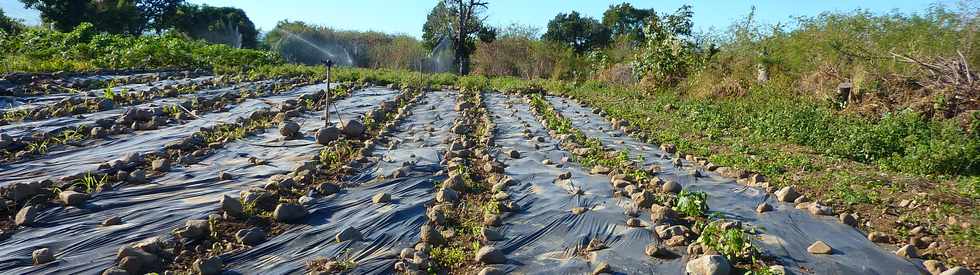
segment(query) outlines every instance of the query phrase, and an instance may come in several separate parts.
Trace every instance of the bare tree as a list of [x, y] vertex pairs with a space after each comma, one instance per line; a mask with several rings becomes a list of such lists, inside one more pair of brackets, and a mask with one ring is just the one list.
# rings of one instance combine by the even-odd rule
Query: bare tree
[[470, 39], [471, 35], [478, 33], [482, 28], [482, 22], [487, 18], [479, 16], [487, 9], [488, 2], [477, 0], [444, 0], [446, 7], [452, 16], [450, 23], [450, 28], [455, 48], [455, 63], [458, 67], [458, 74], [465, 75], [469, 73], [469, 56], [473, 49], [473, 43]]

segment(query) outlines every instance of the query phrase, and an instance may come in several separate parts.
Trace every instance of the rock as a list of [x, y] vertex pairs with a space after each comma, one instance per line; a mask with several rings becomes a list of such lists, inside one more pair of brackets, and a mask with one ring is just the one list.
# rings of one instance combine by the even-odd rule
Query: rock
[[445, 223], [445, 212], [435, 207], [433, 207], [427, 211], [426, 215], [429, 219], [431, 221], [439, 225], [441, 225]]
[[756, 211], [759, 213], [763, 213], [768, 212], [773, 210], [773, 208], [770, 204], [766, 203], [762, 203], [757, 206]]
[[502, 264], [506, 263], [506, 258], [502, 252], [497, 249], [493, 246], [482, 246], [476, 253], [476, 261], [486, 264]]
[[32, 251], [33, 265], [39, 265], [47, 263], [54, 261], [54, 256], [52, 251], [48, 248], [43, 248]]
[[231, 197], [225, 194], [220, 200], [220, 205], [222, 210], [227, 214], [231, 216], [238, 217], [244, 217], [244, 209], [242, 204], [240, 200], [236, 198]]
[[250, 246], [254, 246], [259, 244], [264, 241], [266, 237], [266, 233], [260, 228], [253, 227], [248, 229], [242, 229], [236, 232], [235, 236], [239, 243]]
[[902, 257], [909, 258], [919, 258], [920, 256], [918, 252], [916, 247], [910, 244], [906, 244], [908, 245], [903, 246], [896, 251], [895, 254]]
[[509, 149], [504, 152], [508, 157], [509, 157], [513, 159], [517, 159], [521, 157], [521, 156], [520, 152], [514, 149]]
[[283, 122], [279, 129], [280, 134], [284, 137], [289, 138], [294, 138], [298, 136], [298, 134], [300, 127], [298, 124], [292, 121], [287, 121]]
[[807, 251], [812, 254], [830, 254], [832, 253], [832, 249], [830, 246], [825, 243], [821, 241], [817, 241], [810, 245], [807, 249]]
[[483, 224], [485, 225], [492, 226], [500, 226], [502, 223], [502, 218], [500, 215], [491, 213], [488, 213], [484, 214]]
[[589, 209], [582, 207], [575, 207], [571, 209], [571, 212], [576, 215], [582, 214], [586, 212]]
[[379, 192], [372, 197], [372, 202], [376, 204], [385, 203], [389, 202], [391, 199], [391, 195], [387, 193], [383, 192]]
[[675, 236], [685, 236], [689, 232], [688, 228], [682, 225], [672, 225], [674, 226], [662, 227], [658, 227], [656, 232], [660, 237], [662, 239], [669, 239]]
[[90, 135], [95, 138], [103, 138], [107, 136], [108, 136], [108, 132], [105, 128], [101, 127], [93, 127], [90, 131]]
[[341, 131], [337, 127], [331, 126], [327, 126], [329, 127], [324, 127], [318, 130], [315, 137], [315, 141], [319, 144], [323, 145], [327, 145], [331, 142], [340, 138]]
[[844, 224], [852, 226], [856, 226], [858, 222], [855, 216], [851, 214], [843, 213], [839, 215], [840, 222]]
[[779, 265], [773, 265], [768, 268], [771, 274], [776, 275], [791, 275], [790, 271], [787, 270], [785, 266]]
[[194, 261], [193, 266], [194, 271], [198, 274], [205, 275], [216, 275], [221, 273], [223, 268], [223, 264], [222, 260], [218, 257], [211, 257], [206, 259], [198, 259]]
[[591, 174], [608, 174], [611, 170], [610, 168], [603, 166], [599, 165], [595, 165], [590, 171]]
[[273, 213], [274, 219], [280, 222], [293, 222], [298, 221], [305, 217], [307, 213], [306, 209], [299, 205], [287, 203], [279, 203], [276, 207]]
[[102, 272], [101, 275], [130, 275], [130, 272], [121, 268], [115, 267], [110, 267]]
[[121, 259], [118, 264], [118, 267], [124, 270], [128, 274], [139, 274], [140, 270], [144, 269], [143, 262], [136, 257], [129, 256]]
[[656, 200], [654, 196], [651, 192], [641, 191], [642, 192], [632, 194], [631, 198], [635, 206], [642, 208], [647, 208], [652, 206]]
[[504, 239], [503, 235], [494, 229], [485, 227], [482, 227], [480, 233], [483, 239], [487, 241], [500, 241]]
[[100, 224], [103, 226], [111, 226], [118, 225], [122, 224], [122, 220], [121, 218], [117, 216], [118, 217], [111, 217], [105, 220]]
[[674, 211], [670, 208], [656, 204], [652, 204], [650, 207], [651, 211], [651, 221], [656, 224], [672, 219], [675, 217]]
[[676, 146], [672, 144], [662, 144], [660, 147], [661, 150], [668, 154], [672, 154], [676, 152]]
[[504, 201], [509, 199], [511, 197], [505, 192], [502, 191], [494, 193], [494, 194], [491, 198], [496, 201]]
[[163, 172], [168, 172], [171, 168], [171, 163], [169, 158], [161, 158], [154, 160], [151, 165], [151, 169], [154, 171]]
[[686, 265], [686, 273], [692, 275], [726, 275], [731, 273], [731, 267], [727, 260], [722, 255], [703, 255], [701, 256], [689, 261]]
[[676, 182], [672, 181], [668, 181], [661, 186], [661, 191], [664, 193], [672, 193], [676, 194], [681, 192], [682, 188], [682, 186]]
[[403, 259], [412, 259], [415, 253], [415, 249], [411, 248], [403, 248], [400, 252], [400, 257]]
[[21, 202], [34, 196], [38, 194], [41, 190], [40, 185], [36, 183], [17, 183], [10, 185], [7, 189], [7, 197], [17, 202]]
[[612, 272], [612, 269], [610, 265], [606, 262], [600, 262], [592, 272], [591, 274], [594, 275], [603, 274]]
[[442, 244], [445, 240], [441, 233], [436, 229], [429, 225], [423, 225], [420, 229], [420, 238], [423, 242], [428, 243], [433, 245], [437, 245]]
[[884, 234], [880, 232], [870, 232], [868, 235], [868, 239], [873, 242], [878, 243], [888, 242], [888, 237]]
[[354, 241], [361, 241], [363, 238], [362, 233], [354, 227], [348, 227], [335, 235], [335, 239], [337, 242]]
[[492, 267], [485, 267], [477, 274], [480, 275], [504, 275], [507, 274], [503, 271], [499, 269]]
[[794, 202], [800, 195], [796, 190], [795, 186], [787, 186], [777, 191], [775, 194], [778, 200], [784, 202]]
[[659, 243], [653, 242], [646, 246], [644, 251], [647, 256], [666, 259], [667, 258], [672, 258], [675, 256], [670, 251], [661, 247]]
[[15, 217], [15, 223], [19, 226], [28, 226], [34, 223], [39, 210], [38, 206], [31, 205], [21, 208], [18, 212]]
[[643, 226], [641, 220], [636, 218], [630, 218], [626, 220], [626, 225], [630, 227], [641, 227]]
[[927, 260], [922, 263], [923, 265], [929, 273], [930, 274], [937, 275], [946, 270], [946, 269], [945, 265], [941, 262], [936, 260]]
[[445, 188], [441, 188], [440, 191], [437, 192], [436, 196], [436, 200], [441, 203], [454, 203], [458, 201], [458, 192], [452, 189]]
[[572, 175], [570, 171], [565, 171], [561, 173], [557, 176], [557, 179], [562, 180], [570, 179]]
[[809, 202], [809, 199], [804, 195], [800, 195], [800, 196], [796, 198], [793, 202], [793, 203], [797, 204], [806, 203], [804, 202]]
[[940, 275], [974, 275], [974, 273], [963, 267], [957, 266], [942, 272]]
[[359, 137], [363, 134], [365, 130], [365, 126], [361, 122], [357, 120], [345, 120], [341, 122], [342, 131], [343, 134], [347, 135], [349, 137], [355, 138]]
[[326, 196], [334, 194], [338, 192], [339, 192], [339, 187], [336, 185], [332, 183], [324, 183], [317, 186], [316, 191], [320, 194], [324, 196]]
[[135, 184], [143, 184], [148, 183], [145, 173], [142, 169], [137, 169], [129, 173], [126, 180], [130, 183]]
[[59, 193], [59, 198], [62, 202], [64, 204], [68, 206], [79, 206], [85, 203], [85, 201], [89, 199], [90, 196], [87, 194], [74, 191], [70, 190], [66, 190]]
[[230, 173], [222, 171], [222, 172], [219, 173], [218, 178], [218, 179], [223, 181], [226, 180], [230, 180], [234, 178], [234, 175]]
[[178, 230], [178, 235], [185, 238], [194, 239], [200, 239], [204, 238], [208, 236], [209, 232], [210, 225], [208, 220], [200, 219], [196, 219], [192, 220], [187, 220], [184, 227]]
[[808, 211], [813, 215], [820, 215], [824, 216], [833, 215], [833, 209], [829, 207], [821, 205], [817, 203], [813, 203], [808, 207]]

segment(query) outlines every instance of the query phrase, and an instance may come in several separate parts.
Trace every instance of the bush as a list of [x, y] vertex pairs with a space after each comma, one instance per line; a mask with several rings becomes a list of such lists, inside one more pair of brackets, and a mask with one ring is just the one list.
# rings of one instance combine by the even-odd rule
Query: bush
[[66, 33], [35, 28], [28, 29], [18, 34], [0, 34], [0, 51], [3, 55], [0, 59], [2, 63], [1, 71], [28, 71], [33, 72], [56, 71], [82, 71], [96, 69], [175, 68], [213, 68], [272, 65], [282, 64], [282, 60], [278, 55], [265, 51], [232, 48], [228, 46], [210, 44], [200, 41], [193, 41], [175, 33], [149, 36], [132, 36], [98, 33], [94, 31], [91, 24], [83, 23], [70, 32]]

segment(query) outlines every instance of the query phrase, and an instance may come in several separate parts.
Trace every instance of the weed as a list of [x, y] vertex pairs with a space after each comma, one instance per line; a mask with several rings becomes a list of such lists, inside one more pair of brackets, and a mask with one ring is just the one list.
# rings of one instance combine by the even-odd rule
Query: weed
[[30, 143], [29, 143], [27, 147], [29, 152], [31, 152], [35, 154], [46, 154], [48, 151], [48, 140], [44, 140], [42, 141], [37, 141]]
[[[446, 270], [463, 265], [469, 257], [467, 251], [463, 247], [455, 246], [448, 246], [444, 247], [432, 247], [430, 254], [430, 258], [435, 264], [438, 267]], [[439, 269], [429, 270], [429, 271], [434, 272]]]

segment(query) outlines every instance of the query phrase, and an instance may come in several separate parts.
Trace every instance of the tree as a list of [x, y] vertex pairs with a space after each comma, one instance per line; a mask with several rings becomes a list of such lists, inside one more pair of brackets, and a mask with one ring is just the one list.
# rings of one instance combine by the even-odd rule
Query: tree
[[603, 47], [610, 43], [611, 37], [609, 29], [599, 23], [596, 19], [588, 17], [582, 17], [577, 11], [572, 11], [570, 14], [560, 13], [548, 23], [547, 31], [542, 38], [546, 40], [564, 44], [571, 46], [577, 52], [581, 53], [591, 49]]
[[202, 39], [211, 43], [220, 43], [242, 48], [256, 48], [258, 31], [243, 10], [230, 7], [215, 7], [204, 5], [183, 4], [178, 7], [173, 18], [166, 23], [178, 31], [196, 39]]
[[93, 10], [90, 5], [89, 1], [85, 0], [19, 0], [24, 4], [25, 8], [31, 8], [39, 11], [43, 21], [51, 24], [57, 30], [64, 32], [70, 31], [82, 22], [89, 21], [93, 14]]
[[653, 77], [652, 80], [659, 84], [673, 85], [693, 71], [699, 70], [719, 50], [712, 44], [707, 45], [695, 43], [691, 37], [693, 25], [693, 12], [690, 5], [684, 5], [672, 14], [659, 17], [653, 15], [644, 28], [645, 41], [643, 47], [636, 55], [632, 64], [636, 78]]
[[483, 41], [493, 41], [496, 31], [483, 25], [486, 17], [480, 17], [487, 8], [488, 2], [476, 0], [441, 0], [433, 9], [428, 16], [426, 22], [423, 26], [423, 44], [430, 50], [438, 47], [443, 39], [450, 39], [454, 52], [454, 63], [458, 69], [457, 74], [464, 75], [469, 73], [469, 57], [475, 49], [475, 42], [478, 38]]
[[602, 22], [610, 31], [613, 37], [625, 37], [625, 39], [632, 41], [644, 41], [643, 28], [648, 20], [657, 16], [654, 9], [638, 9], [627, 3], [615, 5], [611, 5], [603, 14]]
[[75, 0], [19, 0], [28, 8], [40, 10], [42, 20], [50, 24], [59, 31], [68, 32], [72, 30], [82, 22], [91, 22], [95, 31], [124, 34], [140, 34], [145, 26], [145, 22], [136, 6], [135, 2], [131, 0], [103, 1]]
[[0, 31], [4, 32], [8, 34], [15, 34], [20, 32], [23, 28], [22, 23], [15, 19], [8, 17], [4, 14], [3, 10], [0, 10]]
[[152, 29], [158, 33], [170, 27], [168, 23], [176, 14], [178, 9], [184, 2], [184, 0], [138, 0], [136, 6], [140, 12], [143, 19], [146, 23], [145, 25], [148, 29]]

